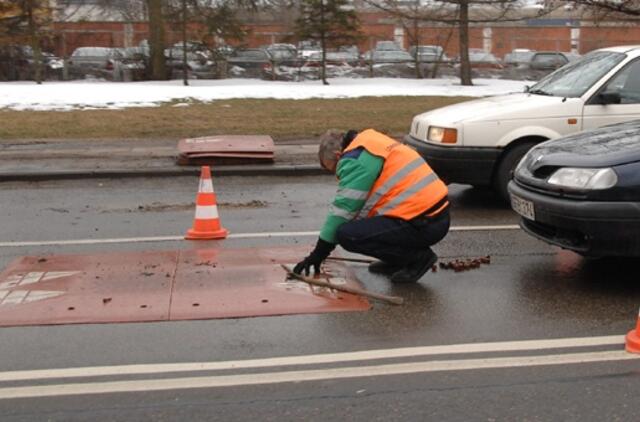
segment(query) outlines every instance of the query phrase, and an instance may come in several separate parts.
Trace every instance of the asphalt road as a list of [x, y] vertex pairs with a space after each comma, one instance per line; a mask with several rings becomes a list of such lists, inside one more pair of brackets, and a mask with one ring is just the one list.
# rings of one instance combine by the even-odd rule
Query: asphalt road
[[[624, 334], [634, 326], [640, 299], [635, 260], [587, 260], [537, 241], [515, 227], [519, 218], [489, 193], [455, 185], [451, 187], [453, 231], [434, 248], [442, 260], [490, 255], [492, 264], [467, 272], [440, 271], [428, 274], [415, 286], [395, 286], [354, 263], [354, 270], [367, 289], [405, 297], [407, 303], [399, 308], [375, 302], [371, 310], [362, 312], [177, 322], [0, 328], [0, 421], [172, 420], [634, 420], [640, 408], [635, 394], [640, 384], [637, 358], [623, 352]], [[222, 177], [214, 180], [222, 223], [234, 236], [222, 242], [140, 241], [144, 238], [179, 237], [191, 226], [197, 178], [181, 177], [173, 179], [90, 180], [43, 183], [5, 183], [0, 186], [0, 269], [23, 255], [36, 255], [186, 249], [198, 247], [242, 248], [313, 244], [335, 187], [332, 177], [280, 178]], [[71, 242], [94, 239], [94, 244]], [[126, 239], [107, 243], [100, 239]]]

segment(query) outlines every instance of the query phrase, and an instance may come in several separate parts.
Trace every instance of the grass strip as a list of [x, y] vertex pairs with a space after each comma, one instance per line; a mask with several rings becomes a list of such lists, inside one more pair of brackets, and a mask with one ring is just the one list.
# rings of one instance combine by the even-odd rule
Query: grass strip
[[170, 104], [146, 108], [130, 108], [119, 110], [82, 110], [65, 112], [0, 110], [0, 140], [19, 139], [106, 139], [143, 139], [178, 138], [225, 134], [269, 134], [276, 140], [280, 140], [318, 136], [328, 128], [359, 129], [371, 127], [392, 134], [406, 133], [413, 118], [416, 114], [469, 99], [464, 97], [369, 97], [350, 99], [318, 99], [298, 100], [252, 99], [222, 100], [210, 103], [198, 103], [185, 107], [176, 107]]

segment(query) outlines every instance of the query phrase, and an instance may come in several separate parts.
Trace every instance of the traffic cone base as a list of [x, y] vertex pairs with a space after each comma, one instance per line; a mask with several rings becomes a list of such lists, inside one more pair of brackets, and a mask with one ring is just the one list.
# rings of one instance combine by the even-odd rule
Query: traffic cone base
[[192, 240], [215, 239], [219, 239], [226, 238], [228, 234], [227, 230], [223, 228], [215, 231], [207, 232], [197, 231], [193, 229], [189, 229], [185, 237], [186, 240]]
[[638, 334], [637, 330], [632, 330], [627, 334], [626, 339], [625, 350], [630, 353], [640, 353], [640, 337]]
[[639, 312], [636, 324], [636, 329], [629, 331], [625, 338], [625, 350], [630, 353], [640, 353], [640, 312]]
[[216, 203], [216, 198], [211, 177], [210, 167], [204, 165], [202, 169], [198, 193], [196, 200], [196, 209], [194, 222], [192, 228], [187, 231], [184, 239], [191, 240], [223, 239], [227, 237], [228, 231], [221, 226]]

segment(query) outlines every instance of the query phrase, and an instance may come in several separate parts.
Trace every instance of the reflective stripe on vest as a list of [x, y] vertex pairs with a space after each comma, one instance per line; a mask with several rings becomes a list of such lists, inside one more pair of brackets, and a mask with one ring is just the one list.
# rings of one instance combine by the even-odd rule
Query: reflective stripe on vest
[[[367, 200], [360, 213], [361, 218], [367, 216], [382, 197], [388, 193], [394, 186], [410, 173], [422, 165], [424, 162], [421, 158], [417, 158], [391, 177], [383, 184], [374, 191]], [[384, 166], [383, 171], [384, 173]]]
[[368, 197], [368, 192], [354, 189], [346, 188], [339, 188], [335, 196], [339, 197], [356, 200], [364, 200]]
[[381, 173], [371, 189], [364, 206], [360, 212], [358, 218], [372, 217], [378, 215], [392, 216], [408, 220], [424, 212], [434, 206], [447, 195], [448, 189], [445, 185], [416, 151], [376, 131], [370, 129], [360, 133], [344, 151], [347, 152], [359, 147], [365, 148], [368, 152], [385, 160]]

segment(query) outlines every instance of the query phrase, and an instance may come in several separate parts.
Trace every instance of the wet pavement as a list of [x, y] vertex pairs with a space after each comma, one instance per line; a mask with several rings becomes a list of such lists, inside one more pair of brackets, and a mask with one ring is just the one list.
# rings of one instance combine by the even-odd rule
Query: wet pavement
[[[370, 311], [357, 312], [175, 322], [7, 328], [0, 329], [0, 371], [181, 362], [215, 362], [294, 356], [307, 360], [310, 355], [414, 347], [623, 335], [634, 326], [640, 299], [635, 260], [624, 259], [591, 261], [547, 245], [514, 228], [519, 218], [488, 192], [451, 185], [453, 230], [435, 249], [442, 261], [491, 255], [491, 263], [463, 272], [441, 269], [427, 274], [417, 285], [392, 285], [384, 277], [370, 274], [362, 263], [349, 265], [367, 289], [406, 298], [406, 304], [399, 307], [374, 302]], [[0, 399], [2, 420], [89, 420], [93, 419], [126, 420], [188, 419], [197, 420], [286, 420], [339, 418], [392, 420], [443, 419], [451, 420], [558, 419], [627, 419], [639, 409], [632, 394], [640, 384], [636, 360], [620, 362], [616, 356], [612, 361], [558, 365], [479, 369], [425, 374], [377, 376], [252, 386], [243, 384], [221, 388], [170, 389], [154, 392], [36, 399]], [[2, 268], [21, 256], [182, 250], [187, 252], [211, 247], [249, 251], [253, 248], [295, 247], [300, 259], [311, 249], [336, 185], [333, 177], [296, 178], [213, 178], [222, 222], [232, 234], [228, 240], [211, 242], [168, 241], [18, 246], [11, 242], [58, 240], [180, 236], [191, 226], [197, 178], [80, 181], [3, 184], [0, 194], [3, 234], [0, 262]], [[571, 343], [558, 350], [533, 352], [529, 347], [515, 354], [522, 356], [580, 352], [617, 353], [623, 346], [622, 337], [614, 342], [587, 348]], [[497, 350], [490, 353], [471, 353], [460, 357], [499, 359], [516, 353]], [[40, 381], [4, 384], [0, 372], [0, 398], [4, 387], [41, 385]], [[412, 356], [392, 361], [414, 363], [423, 358]], [[312, 369], [340, 367], [348, 364], [337, 362]], [[456, 357], [447, 349], [438, 359]]]

